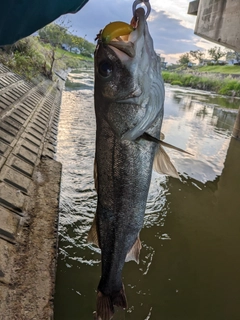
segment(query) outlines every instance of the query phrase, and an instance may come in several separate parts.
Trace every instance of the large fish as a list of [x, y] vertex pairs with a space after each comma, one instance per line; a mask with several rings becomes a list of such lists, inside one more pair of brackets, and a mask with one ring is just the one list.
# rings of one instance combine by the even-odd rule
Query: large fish
[[[136, 26], [136, 30], [132, 31], [129, 36], [113, 39], [106, 44], [100, 38], [95, 53], [95, 108], [97, 127], [96, 136], [95, 183], [98, 195], [97, 209], [95, 218], [87, 240], [96, 244], [101, 248], [102, 273], [97, 294], [97, 319], [108, 320], [112, 318], [115, 305], [126, 309], [127, 303], [122, 278], [122, 271], [125, 261], [134, 260], [138, 263], [141, 246], [139, 234], [142, 227], [151, 177], [154, 158], [156, 154], [158, 159], [162, 152], [158, 142], [163, 117], [164, 87], [160, 67], [160, 58], [154, 51], [152, 39], [149, 32], [143, 7], [135, 11], [133, 22]], [[165, 158], [165, 163], [169, 160]]]

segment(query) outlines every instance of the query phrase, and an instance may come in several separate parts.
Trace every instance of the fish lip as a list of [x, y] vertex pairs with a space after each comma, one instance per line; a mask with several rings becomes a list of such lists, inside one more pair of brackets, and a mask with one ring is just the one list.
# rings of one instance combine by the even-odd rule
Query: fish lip
[[117, 40], [119, 41], [113, 40], [111, 41], [106, 45], [112, 47], [119, 50], [127, 55], [131, 58], [134, 58], [136, 54], [135, 47], [135, 43], [143, 34], [145, 29], [145, 25], [146, 19], [145, 12], [143, 8], [138, 8], [135, 12], [133, 18], [137, 24], [137, 28], [132, 32], [137, 32], [137, 36], [135, 40], [133, 41], [125, 41]]
[[119, 41], [110, 41], [108, 44], [108, 46], [113, 47], [128, 55], [129, 57], [133, 58], [135, 55], [134, 43], [130, 41], [131, 42]]

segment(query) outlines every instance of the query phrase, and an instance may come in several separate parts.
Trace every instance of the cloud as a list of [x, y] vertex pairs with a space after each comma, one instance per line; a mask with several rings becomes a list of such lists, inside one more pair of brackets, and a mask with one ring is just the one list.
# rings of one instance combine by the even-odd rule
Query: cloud
[[69, 14], [65, 16], [65, 20], [70, 20], [72, 25], [72, 29], [80, 36], [84, 37], [86, 35], [86, 40], [93, 42], [95, 37], [99, 30], [104, 28], [106, 24], [110, 23], [112, 21], [123, 21], [130, 22], [132, 15], [132, 1], [126, 0], [115, 0], [117, 1], [106, 0], [102, 1], [98, 0], [90, 0], [78, 13], [74, 14]]
[[156, 12], [154, 9], [152, 12], [152, 18], [149, 22], [149, 26], [150, 32], [154, 40], [155, 50], [162, 50], [166, 54], [170, 54], [183, 53], [192, 50], [196, 50], [199, 48], [195, 44], [195, 36], [192, 30], [183, 26], [181, 23], [181, 20], [169, 17], [167, 13], [162, 11]]
[[171, 18], [178, 19], [180, 20], [180, 24], [188, 28], [193, 29], [195, 24], [196, 17], [187, 14], [189, 3], [189, 2], [193, 0], [170, 0], [164, 1], [154, 0], [149, 1], [151, 2], [152, 8], [156, 10], [157, 12], [162, 11], [167, 12], [169, 17]]
[[[196, 18], [191, 16], [187, 15], [188, 4], [190, 0], [166, 0], [168, 1], [151, 0], [152, 10], [150, 18], [148, 21], [150, 32], [154, 42], [155, 50], [165, 56], [168, 62], [168, 56], [171, 62], [178, 60], [180, 54], [190, 51], [209, 47], [209, 45], [194, 34], [193, 27]], [[72, 15], [70, 14], [66, 15], [65, 20], [70, 20], [71, 29], [73, 33], [85, 38], [89, 41], [93, 42], [98, 32], [105, 27], [105, 25], [112, 21], [121, 21], [130, 22], [132, 15], [132, 0], [101, 0], [91, 0], [77, 13]]]

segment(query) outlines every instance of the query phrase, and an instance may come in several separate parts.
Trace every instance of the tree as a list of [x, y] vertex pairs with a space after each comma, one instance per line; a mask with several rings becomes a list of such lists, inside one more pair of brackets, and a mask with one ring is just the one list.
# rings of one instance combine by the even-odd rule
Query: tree
[[64, 40], [67, 36], [67, 28], [66, 28], [54, 23], [51, 23], [38, 31], [39, 36], [42, 41], [43, 39], [43, 41], [51, 44], [52, 48], [51, 52], [48, 56], [48, 57], [50, 61], [50, 70], [47, 69], [47, 64], [46, 61], [43, 67], [43, 73], [50, 79], [52, 79], [54, 66], [56, 60], [56, 56], [55, 54], [56, 48], [61, 46]]
[[57, 47], [61, 45], [63, 43], [67, 36], [67, 28], [61, 26], [54, 23], [51, 23], [38, 31], [40, 38], [41, 39], [45, 42], [50, 43], [53, 47]]
[[199, 50], [195, 50], [197, 51], [190, 51], [190, 55], [192, 56], [194, 60], [198, 60], [198, 61], [200, 64], [203, 60], [205, 56], [205, 53]]
[[240, 52], [234, 51], [235, 57], [238, 64], [240, 64]]
[[56, 51], [57, 47], [62, 47], [63, 44], [66, 45], [66, 49], [69, 51], [72, 51], [72, 48], [78, 48], [81, 54], [87, 56], [91, 57], [95, 49], [95, 45], [82, 38], [72, 34], [69, 32], [69, 28], [64, 25], [60, 25], [56, 23], [51, 23], [38, 31], [40, 39], [45, 42], [51, 44], [52, 48], [51, 53], [48, 57], [50, 61], [50, 70], [47, 70], [47, 66], [46, 62], [43, 68], [45, 74], [50, 78], [52, 78], [54, 66], [55, 61], [64, 57], [64, 53], [61, 58], [56, 58]]
[[179, 65], [186, 65], [190, 62], [191, 62], [190, 58], [190, 54], [189, 53], [185, 53], [181, 55], [180, 54], [180, 59], [177, 61], [181, 64]]
[[240, 62], [240, 53], [236, 51], [231, 51], [233, 50], [229, 51], [228, 51], [226, 55], [226, 60], [236, 60], [236, 63], [239, 64]]
[[55, 23], [52, 23], [39, 30], [39, 35], [41, 40], [45, 42], [50, 43], [54, 48], [59, 47], [61, 47], [62, 43], [66, 45], [68, 50], [71, 51], [71, 49], [75, 47], [79, 49], [81, 53], [82, 54], [86, 56], [92, 56], [92, 53], [93, 55], [95, 49], [95, 45], [82, 38], [77, 36], [70, 33], [67, 27], [62, 26]]
[[208, 52], [210, 56], [212, 59], [213, 60], [218, 64], [219, 59], [225, 56], [226, 56], [226, 52], [221, 50], [221, 48], [220, 47], [216, 47], [215, 45], [215, 47], [208, 50]]

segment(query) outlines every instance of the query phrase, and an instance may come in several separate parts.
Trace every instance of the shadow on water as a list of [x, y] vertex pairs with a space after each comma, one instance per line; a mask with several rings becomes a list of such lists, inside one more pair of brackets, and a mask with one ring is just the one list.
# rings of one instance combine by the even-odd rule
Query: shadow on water
[[[240, 169], [239, 165], [240, 151], [240, 143], [230, 137], [237, 113], [213, 105], [205, 94], [203, 103], [201, 92], [181, 90], [181, 98], [177, 89], [166, 85], [165, 115], [162, 130], [166, 137], [166, 141], [185, 149], [195, 156], [189, 157], [170, 150], [168, 153], [180, 172], [181, 180], [171, 178], [153, 173], [149, 194], [144, 224], [140, 237], [143, 245], [139, 265], [133, 262], [126, 263], [124, 267], [123, 280], [128, 300], [128, 310], [116, 312], [114, 319], [167, 320], [238, 320], [240, 316], [240, 306], [239, 302], [240, 292], [240, 258], [239, 254], [240, 240]], [[55, 304], [55, 320], [93, 319], [92, 313], [95, 309], [96, 297], [96, 290], [100, 277], [100, 259], [99, 250], [86, 244], [86, 238], [95, 212], [97, 196], [94, 190], [93, 171], [95, 132], [95, 121], [93, 107], [93, 87], [89, 86], [76, 90], [68, 90], [64, 92], [59, 127], [57, 160], [63, 162], [63, 170], [60, 209], [59, 236], [59, 250]], [[89, 83], [93, 76], [92, 69], [89, 76], [85, 69], [83, 73], [73, 74], [76, 82]]]

